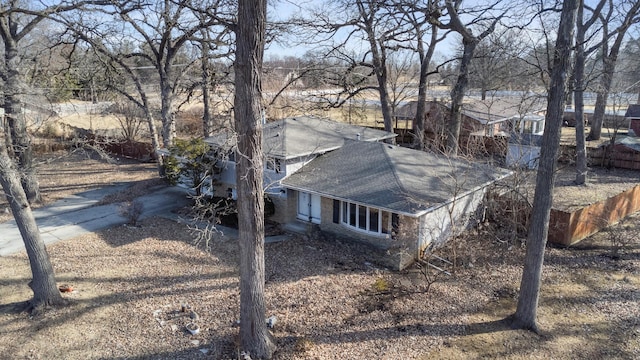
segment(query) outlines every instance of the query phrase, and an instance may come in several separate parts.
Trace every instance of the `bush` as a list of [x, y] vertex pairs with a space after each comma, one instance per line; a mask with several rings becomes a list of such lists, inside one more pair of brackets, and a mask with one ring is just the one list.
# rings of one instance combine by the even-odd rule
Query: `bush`
[[205, 143], [203, 139], [199, 138], [188, 140], [176, 139], [174, 146], [169, 148], [170, 156], [165, 159], [164, 165], [166, 178], [170, 184], [175, 185], [182, 181], [188, 181], [187, 185], [193, 187], [198, 197], [202, 195], [202, 188], [216, 161], [214, 157], [209, 155], [210, 150], [209, 145]]
[[123, 204], [119, 207], [119, 214], [124, 217], [128, 220], [127, 224], [132, 226], [136, 226], [141, 215], [144, 209], [144, 204], [138, 200], [127, 202]]

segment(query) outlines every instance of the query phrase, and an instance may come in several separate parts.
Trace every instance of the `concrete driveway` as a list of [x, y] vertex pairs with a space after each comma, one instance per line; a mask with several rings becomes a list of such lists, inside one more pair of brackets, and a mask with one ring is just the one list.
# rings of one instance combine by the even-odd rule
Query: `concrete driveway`
[[[118, 214], [121, 203], [97, 205], [104, 196], [124, 189], [128, 185], [116, 185], [74, 195], [33, 211], [43, 240], [47, 244], [51, 244], [61, 240], [69, 239], [83, 234], [126, 223], [127, 219]], [[138, 198], [145, 205], [140, 219], [158, 215], [170, 215], [172, 210], [189, 204], [185, 188], [164, 186]], [[0, 256], [4, 256], [25, 250], [23, 241], [14, 220], [0, 223]]]

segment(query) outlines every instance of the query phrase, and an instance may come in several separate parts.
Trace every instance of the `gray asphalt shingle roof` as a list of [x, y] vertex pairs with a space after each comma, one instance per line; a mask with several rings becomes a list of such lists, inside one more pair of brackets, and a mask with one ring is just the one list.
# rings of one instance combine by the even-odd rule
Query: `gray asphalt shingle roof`
[[[462, 106], [462, 114], [471, 118], [482, 124], [494, 123], [521, 118], [527, 115], [540, 113], [545, 110], [545, 103], [544, 99], [533, 97], [528, 98], [500, 97], [493, 97], [485, 100], [470, 98], [466, 99]], [[417, 101], [411, 101], [400, 107], [397, 111], [395, 115], [401, 118], [406, 118], [413, 119], [417, 110]], [[450, 108], [450, 104], [442, 102], [437, 102], [439, 105], [448, 110]]]
[[452, 159], [428, 153], [377, 142], [349, 141], [341, 148], [318, 157], [297, 172], [282, 180], [282, 185], [289, 188], [319, 194], [326, 197], [354, 202], [412, 216], [418, 216], [426, 212], [431, 208], [450, 202], [456, 197], [484, 186], [511, 173], [503, 169], [493, 169], [477, 164], [458, 159]]
[[[395, 137], [394, 133], [333, 121], [329, 119], [309, 116], [288, 118], [265, 124], [263, 128], [263, 151], [265, 155], [285, 159], [295, 158], [315, 154], [321, 154], [339, 148], [349, 139], [367, 141], [377, 141]], [[237, 136], [231, 131], [227, 131], [206, 139], [206, 142], [217, 147], [235, 145], [235, 140], [229, 142], [229, 138]]]
[[625, 114], [625, 117], [630, 118], [640, 118], [640, 104], [632, 104], [631, 106], [630, 104]]

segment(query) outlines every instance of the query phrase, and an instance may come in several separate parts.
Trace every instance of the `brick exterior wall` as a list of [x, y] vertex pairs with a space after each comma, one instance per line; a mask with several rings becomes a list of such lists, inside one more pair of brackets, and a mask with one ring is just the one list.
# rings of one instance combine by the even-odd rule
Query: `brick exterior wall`
[[[440, 245], [444, 242], [454, 233], [458, 234], [467, 228], [470, 218], [481, 203], [484, 196], [484, 191], [478, 191], [458, 199], [453, 210], [449, 207], [443, 207], [420, 218], [414, 218], [406, 216], [398, 216], [398, 225], [396, 233], [393, 239], [368, 235], [362, 232], [354, 230], [339, 223], [334, 223], [334, 204], [333, 199], [321, 198], [321, 222], [317, 227], [325, 233], [334, 235], [339, 238], [346, 238], [366, 244], [384, 252], [384, 256], [378, 257], [376, 262], [396, 270], [401, 270], [412, 264], [431, 243]], [[297, 191], [287, 190], [287, 197], [272, 197], [277, 213], [269, 219], [282, 223], [288, 223], [297, 221], [304, 223], [296, 218], [297, 214]], [[455, 227], [451, 224], [453, 216]]]

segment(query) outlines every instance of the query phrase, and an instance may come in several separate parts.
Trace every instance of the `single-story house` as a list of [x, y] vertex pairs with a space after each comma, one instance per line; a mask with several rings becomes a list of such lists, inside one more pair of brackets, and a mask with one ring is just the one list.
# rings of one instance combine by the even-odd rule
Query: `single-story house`
[[295, 173], [282, 180], [282, 185], [296, 201], [288, 203], [290, 217], [285, 221], [304, 221], [318, 224], [321, 230], [344, 235], [370, 243], [388, 251], [390, 265], [402, 269], [430, 249], [441, 245], [452, 236], [458, 234], [467, 228], [479, 214], [485, 194], [491, 184], [509, 175], [509, 171], [486, 167], [459, 159], [454, 159], [383, 143], [350, 141], [341, 148], [318, 157]]
[[[302, 116], [283, 119], [278, 121], [266, 123], [263, 127], [264, 179], [263, 185], [267, 193], [271, 195], [274, 201], [283, 196], [286, 197], [286, 190], [280, 186], [280, 180], [295, 172], [318, 155], [340, 148], [348, 139], [366, 141], [382, 141], [396, 137], [394, 133], [332, 121], [324, 118], [309, 116]], [[235, 156], [236, 136], [233, 130], [228, 129], [204, 140], [215, 150], [222, 150], [228, 155], [218, 162], [215, 179], [218, 184], [215, 188], [215, 195], [224, 196], [231, 194], [235, 200], [236, 177], [235, 172]]]
[[[360, 240], [388, 251], [386, 264], [397, 269], [402, 269], [429, 250], [442, 244], [451, 236], [465, 230], [482, 208], [482, 201], [490, 185], [510, 174], [507, 170], [492, 168], [455, 158], [449, 158], [388, 144], [380, 141], [394, 136], [390, 133], [311, 117], [302, 117], [281, 120], [267, 125], [264, 140], [266, 189], [274, 203], [275, 213], [270, 219], [283, 224], [300, 224], [304, 227], [314, 226], [325, 232]], [[222, 191], [232, 183], [222, 183]], [[213, 146], [220, 142], [208, 139]]]
[[[520, 120], [532, 116], [537, 116], [544, 113], [544, 101], [537, 97], [524, 98], [518, 97], [494, 97], [483, 100], [472, 98], [467, 98], [462, 106], [461, 112], [462, 120], [460, 132], [460, 144], [466, 152], [474, 152], [473, 148], [478, 142], [486, 144], [488, 139], [494, 139], [498, 137], [508, 137], [513, 128], [523, 126]], [[424, 124], [425, 134], [428, 139], [446, 138], [450, 104], [442, 101], [433, 100], [427, 102], [425, 122]], [[411, 101], [400, 107], [394, 115], [396, 119], [405, 120], [414, 120], [417, 109], [417, 101]]]

